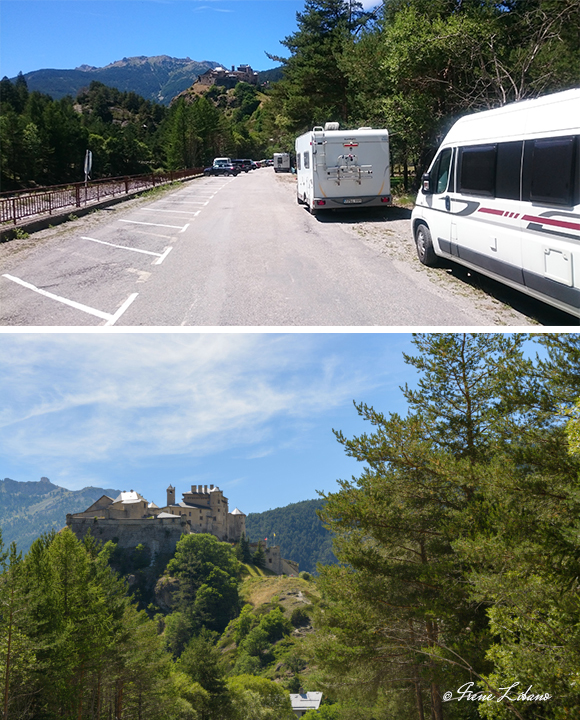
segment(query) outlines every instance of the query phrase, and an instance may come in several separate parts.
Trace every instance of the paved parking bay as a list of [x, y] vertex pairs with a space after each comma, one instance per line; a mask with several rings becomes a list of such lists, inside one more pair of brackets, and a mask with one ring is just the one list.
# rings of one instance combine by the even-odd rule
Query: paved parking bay
[[[138, 296], [135, 286], [146, 281], [158, 266], [164, 262], [178, 241], [213, 198], [231, 179], [199, 179], [178, 190], [149, 201], [131, 201], [124, 206], [119, 206], [111, 213], [101, 212], [101, 219], [90, 233], [83, 234], [61, 229], [54, 238], [22, 253], [26, 258], [10, 272], [3, 272], [0, 293], [2, 303], [1, 324], [34, 325], [115, 325]], [[108, 217], [109, 213], [117, 216], [111, 221]], [[78, 225], [87, 225], [83, 219]]]

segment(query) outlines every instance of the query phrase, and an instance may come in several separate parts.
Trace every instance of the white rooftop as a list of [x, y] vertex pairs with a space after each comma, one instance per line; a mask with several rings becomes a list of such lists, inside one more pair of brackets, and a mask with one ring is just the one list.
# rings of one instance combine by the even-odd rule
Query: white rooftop
[[245, 514], [236, 507], [231, 513], [233, 515], [243, 515]]
[[131, 490], [132, 491], [122, 491], [119, 495], [114, 501], [115, 503], [120, 502], [124, 504], [127, 504], [139, 502], [147, 502], [145, 498], [142, 495], [135, 491]]
[[306, 692], [308, 693], [294, 694], [290, 694], [290, 698], [293, 710], [307, 710], [312, 709], [316, 710], [319, 708], [322, 698], [323, 692]]

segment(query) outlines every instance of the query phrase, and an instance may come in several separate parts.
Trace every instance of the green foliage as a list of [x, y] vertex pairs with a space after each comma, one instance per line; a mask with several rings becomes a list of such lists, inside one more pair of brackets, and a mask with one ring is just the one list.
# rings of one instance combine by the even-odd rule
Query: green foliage
[[288, 693], [279, 684], [267, 679], [248, 675], [239, 675], [228, 680], [228, 688], [232, 697], [235, 710], [234, 720], [290, 720], [294, 718]]
[[566, 430], [568, 439], [570, 453], [574, 455], [580, 454], [580, 399], [571, 410], [570, 413], [571, 417], [568, 422]]
[[318, 710], [308, 710], [302, 717], [306, 720], [341, 720], [341, 713], [340, 715], [341, 708], [337, 705], [321, 705]]
[[292, 631], [292, 624], [284, 615], [284, 614], [280, 608], [276, 608], [265, 615], [264, 615], [260, 621], [259, 627], [266, 633], [266, 638], [271, 644], [281, 639]]
[[239, 648], [233, 671], [235, 675], [244, 674], [257, 674], [275, 660], [275, 644], [289, 635], [293, 629], [292, 624], [284, 614], [281, 608], [277, 607], [263, 614], [259, 620], [251, 605], [246, 605], [237, 621], [233, 622], [228, 630], [234, 630], [234, 638]]
[[[232, 661], [231, 640], [233, 636], [240, 645], [235, 672], [248, 677], [271, 671], [274, 663], [282, 664], [295, 645], [287, 638], [293, 627], [275, 601], [275, 590], [286, 589], [289, 579], [260, 579], [260, 588], [271, 587], [267, 602], [256, 607], [246, 603], [239, 616], [230, 621], [218, 648], [215, 643], [218, 634], [207, 627], [194, 610], [201, 589], [221, 585], [221, 575], [238, 569], [231, 547], [203, 536], [187, 543], [183, 537], [175, 557], [169, 563], [185, 597], [193, 586], [200, 586], [191, 603], [186, 603], [163, 619], [158, 615], [152, 620], [137, 610], [126, 584], [111, 568], [112, 563], [133, 575], [152, 571], [146, 546], [120, 550], [115, 542], [108, 542], [100, 551], [98, 542], [89, 534], [80, 543], [69, 529], [37, 538], [23, 561], [13, 545], [5, 550], [0, 533], [0, 676], [9, 716], [30, 720], [56, 720], [62, 716], [85, 720], [105, 720], [111, 717], [146, 717], [152, 720], [274, 720], [293, 717], [285, 687], [263, 677], [225, 680]], [[24, 488], [33, 493], [36, 484]], [[304, 662], [292, 665], [302, 670]]]
[[256, 550], [252, 556], [252, 563], [256, 566], [263, 569], [266, 565], [265, 553], [260, 540], [258, 546]]
[[219, 542], [214, 536], [207, 534], [193, 534], [185, 536], [178, 542], [174, 558], [167, 564], [167, 572], [179, 580], [179, 588], [176, 594], [176, 604], [175, 611], [180, 614], [173, 619], [167, 618], [168, 627], [167, 636], [168, 644], [177, 656], [190, 639], [193, 633], [198, 632], [203, 627], [222, 633], [228, 624], [239, 613], [240, 603], [238, 591], [239, 579], [238, 575], [239, 565], [231, 546], [227, 543]]
[[125, 584], [114, 575], [91, 539], [80, 543], [69, 529], [57, 534], [45, 535], [35, 541], [26, 557], [21, 561], [13, 544], [9, 559], [4, 561], [0, 578], [0, 673], [4, 679], [2, 695], [8, 711], [3, 717], [36, 718], [50, 720], [60, 717], [101, 718], [112, 708], [118, 717], [139, 712], [151, 718], [162, 718], [162, 710], [171, 714], [174, 702], [171, 692], [169, 656], [165, 653], [154, 623], [143, 613], [139, 613], [127, 598]]
[[293, 609], [291, 616], [290, 621], [292, 625], [296, 628], [304, 626], [310, 624], [310, 618], [307, 612], [302, 608], [297, 608]]
[[290, 128], [297, 132], [305, 131], [314, 124], [320, 124], [330, 120], [347, 122], [350, 118], [349, 75], [341, 65], [340, 58], [345, 50], [354, 40], [355, 35], [364, 24], [367, 18], [360, 3], [341, 0], [306, 0], [303, 12], [297, 13], [298, 30], [281, 42], [290, 52], [289, 59], [273, 58], [284, 62], [284, 77], [275, 87], [274, 93], [275, 101], [289, 121]]
[[179, 669], [189, 677], [193, 682], [198, 684], [207, 694], [203, 701], [197, 708], [201, 720], [207, 720], [211, 718], [227, 717], [230, 713], [230, 701], [226, 691], [225, 669], [219, 652], [212, 641], [211, 636], [206, 633], [202, 633], [197, 637], [192, 638], [185, 649], [178, 663]]
[[249, 540], [246, 537], [245, 533], [242, 533], [240, 540], [235, 546], [235, 553], [238, 560], [242, 563], [252, 563], [252, 557]]

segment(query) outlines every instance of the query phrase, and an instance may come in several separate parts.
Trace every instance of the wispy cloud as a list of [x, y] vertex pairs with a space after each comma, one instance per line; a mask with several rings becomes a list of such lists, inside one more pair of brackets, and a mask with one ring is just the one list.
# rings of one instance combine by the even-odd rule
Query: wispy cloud
[[239, 334], [193, 335], [166, 334], [146, 335], [21, 335], [0, 335], [2, 352], [0, 390], [4, 401], [0, 410], [0, 452], [14, 458], [50, 458], [81, 462], [187, 453], [196, 456], [240, 446], [259, 457], [269, 454], [272, 425], [281, 420], [302, 426], [314, 417], [357, 396], [358, 391], [377, 382], [357, 366], [340, 359], [311, 336], [243, 335]]
[[198, 6], [193, 8], [193, 12], [211, 11], [215, 12], [228, 13], [233, 13], [234, 10], [222, 8], [219, 8], [211, 6], [204, 5], [202, 6]]

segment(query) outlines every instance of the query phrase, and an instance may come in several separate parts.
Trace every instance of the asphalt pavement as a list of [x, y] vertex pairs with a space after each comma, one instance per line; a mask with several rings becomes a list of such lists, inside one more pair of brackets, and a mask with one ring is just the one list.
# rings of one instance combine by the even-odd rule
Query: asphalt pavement
[[[497, 303], [483, 303], [453, 285], [443, 283], [415, 263], [409, 272], [402, 260], [391, 257], [352, 232], [352, 216], [315, 217], [295, 201], [294, 177], [276, 175], [271, 169], [265, 168], [233, 178], [210, 177], [193, 180], [174, 190], [129, 202], [0, 246], [0, 325], [48, 327], [60, 326], [243, 327], [432, 327], [510, 325], [528, 324], [525, 314], [498, 312]], [[386, 236], [403, 227], [401, 242], [412, 244], [409, 231], [394, 210], [384, 210], [380, 220]], [[364, 228], [365, 214], [359, 209], [355, 222]]]

